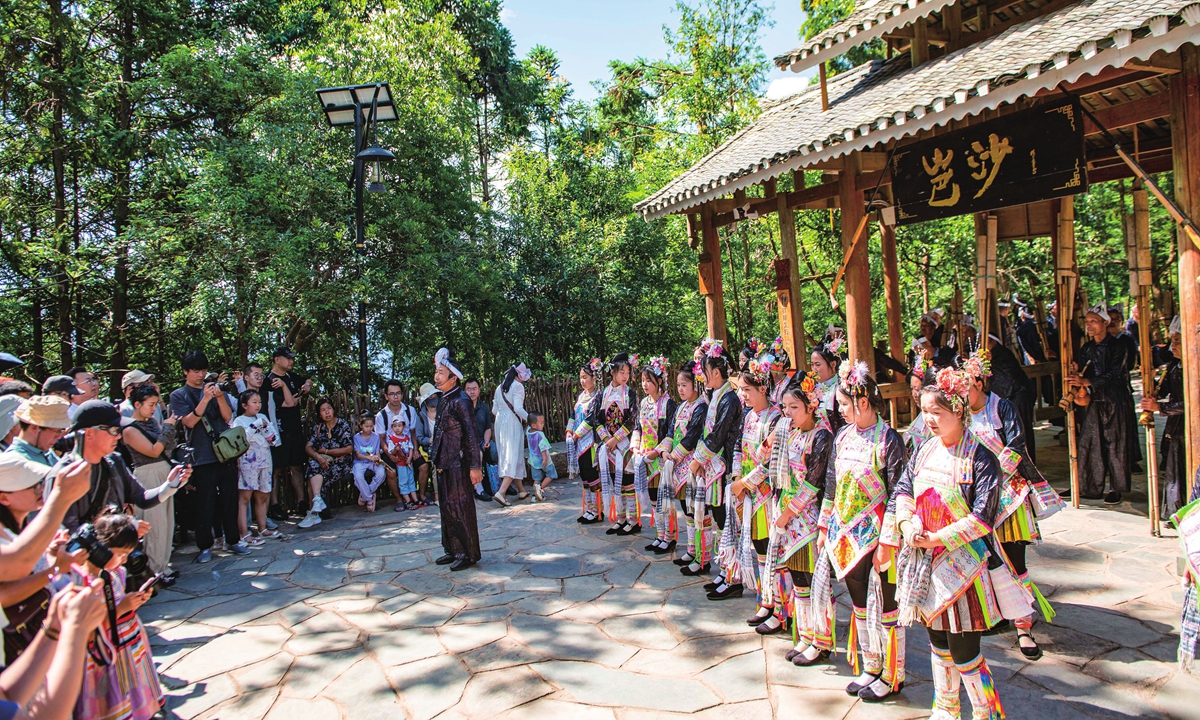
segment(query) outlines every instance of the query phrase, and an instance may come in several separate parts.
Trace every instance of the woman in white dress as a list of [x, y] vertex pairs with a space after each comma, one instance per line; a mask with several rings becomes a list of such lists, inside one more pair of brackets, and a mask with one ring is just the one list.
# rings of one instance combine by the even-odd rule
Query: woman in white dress
[[524, 388], [522, 382], [530, 380], [531, 372], [521, 363], [511, 366], [505, 373], [501, 385], [496, 389], [492, 406], [495, 417], [495, 432], [498, 454], [498, 472], [502, 479], [501, 486], [492, 498], [502, 506], [508, 506], [505, 495], [510, 485], [515, 481], [519, 492], [519, 499], [525, 500], [528, 495], [523, 486], [525, 471], [525, 433], [524, 424], [527, 418], [527, 412], [524, 407]]

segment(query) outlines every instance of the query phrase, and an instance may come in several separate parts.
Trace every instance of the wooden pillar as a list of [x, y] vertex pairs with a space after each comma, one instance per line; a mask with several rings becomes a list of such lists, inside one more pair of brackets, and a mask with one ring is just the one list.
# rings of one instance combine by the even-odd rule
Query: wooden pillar
[[[1071, 371], [1070, 365], [1074, 358], [1074, 343], [1073, 334], [1076, 311], [1074, 303], [1078, 278], [1074, 232], [1074, 214], [1073, 197], [1066, 197], [1054, 202], [1057, 220], [1052, 233], [1052, 252], [1054, 256], [1059, 343], [1058, 352], [1061, 365], [1062, 393], [1064, 397], [1071, 391], [1065, 382]], [[1079, 489], [1076, 424], [1074, 412], [1069, 408], [1066, 415], [1072, 507], [1079, 507]]]
[[809, 359], [800, 291], [794, 210], [788, 207], [785, 193], [778, 194], [778, 218], [780, 229], [781, 251], [786, 268], [780, 268], [777, 263], [777, 275], [786, 270], [786, 278], [777, 276], [777, 292], [779, 284], [786, 284], [788, 303], [784, 304], [782, 291], [779, 291], [779, 317], [781, 333], [795, 368], [801, 370], [809, 370]]
[[[872, 327], [868, 248], [868, 241], [864, 235], [850, 256], [844, 278], [849, 360], [866, 362], [873, 375], [875, 370]], [[857, 152], [845, 159], [844, 168], [839, 178], [841, 225], [843, 252], [848, 251], [865, 212], [862, 194], [857, 186], [860, 157]], [[869, 228], [864, 228], [864, 233], [869, 232]]]
[[[887, 308], [887, 314], [889, 353], [896, 360], [904, 362], [905, 358], [902, 324], [898, 269], [898, 261], [895, 232], [892, 228], [880, 222], [881, 244], [885, 300]], [[903, 381], [903, 377], [896, 373], [894, 380]]]
[[987, 334], [1000, 335], [997, 282], [998, 270], [997, 253], [998, 219], [995, 215], [984, 212], [975, 214], [975, 223], [977, 244], [975, 293], [976, 297], [976, 319], [979, 335], [977, 342], [980, 347], [987, 347]]
[[726, 318], [723, 289], [720, 243], [714, 220], [714, 212], [711, 203], [706, 203], [701, 209], [702, 250], [699, 257], [699, 288], [705, 299], [708, 336], [723, 341], [727, 340]]
[[[1200, 214], [1200, 139], [1195, 130], [1200, 124], [1200, 49], [1192, 45], [1180, 46], [1181, 71], [1170, 78], [1170, 95], [1175, 201], [1186, 217], [1195, 218]], [[1200, 251], [1183, 232], [1177, 230], [1179, 309], [1182, 331], [1182, 362], [1184, 375], [1187, 465], [1186, 479], [1189, 493], [1200, 456], [1200, 384], [1200, 290], [1197, 283], [1200, 275]]]
[[[1152, 266], [1149, 227], [1149, 207], [1148, 192], [1140, 181], [1135, 181], [1133, 192], [1133, 214], [1127, 217], [1126, 231], [1131, 300], [1136, 303], [1139, 314], [1140, 371], [1144, 398], [1155, 394], [1154, 371], [1150, 333], [1153, 321], [1151, 306], [1152, 276]], [[1158, 458], [1156, 446], [1156, 431], [1153, 413], [1142, 413], [1139, 419], [1144, 428], [1146, 449], [1145, 455], [1149, 501], [1148, 506], [1152, 535], [1160, 536], [1160, 503], [1158, 489]]]
[[929, 59], [928, 27], [926, 18], [922, 17], [916, 19], [913, 26], [914, 34], [910, 51], [910, 57], [912, 68], [926, 63]]

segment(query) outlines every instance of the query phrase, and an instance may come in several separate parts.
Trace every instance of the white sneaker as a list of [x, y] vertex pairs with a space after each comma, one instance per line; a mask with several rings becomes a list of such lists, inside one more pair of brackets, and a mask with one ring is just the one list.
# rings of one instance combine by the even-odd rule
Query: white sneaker
[[539, 502], [543, 501], [545, 500], [542, 488], [538, 485], [535, 484], [533, 490], [534, 495]]
[[311, 513], [319, 513], [327, 509], [327, 506], [325, 502], [322, 497], [318, 495], [312, 502]]
[[298, 527], [304, 529], [310, 528], [322, 522], [318, 512], [310, 512], [298, 523]]

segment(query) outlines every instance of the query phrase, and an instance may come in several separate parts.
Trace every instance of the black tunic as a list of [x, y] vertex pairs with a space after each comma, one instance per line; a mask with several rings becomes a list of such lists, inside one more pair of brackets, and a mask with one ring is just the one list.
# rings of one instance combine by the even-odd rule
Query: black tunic
[[439, 504], [442, 526], [442, 544], [445, 553], [477, 562], [481, 558], [473, 486], [469, 471], [481, 467], [480, 445], [475, 429], [472, 405], [459, 384], [444, 394], [439, 403], [431, 444], [431, 458], [437, 470]]
[[1036, 454], [1033, 430], [1034, 420], [1035, 390], [1033, 384], [1025, 374], [1019, 361], [1010, 349], [1002, 345], [997, 345], [991, 351], [991, 367], [992, 375], [989, 382], [990, 391], [1009, 401], [1015, 410], [1021, 425], [1021, 429], [1026, 439], [1029, 457], [1036, 462]]
[[1078, 450], [1080, 488], [1083, 496], [1094, 500], [1104, 496], [1107, 476], [1111, 481], [1111, 489], [1120, 492], [1129, 492], [1131, 485], [1129, 452], [1131, 447], [1129, 432], [1136, 424], [1132, 396], [1126, 378], [1126, 348], [1116, 338], [1106, 335], [1099, 344], [1090, 340], [1081, 347], [1076, 362], [1079, 367], [1091, 362], [1082, 376], [1091, 381], [1091, 403], [1085, 407], [1076, 407], [1075, 412], [1083, 418], [1080, 424]]
[[1183, 373], [1181, 361], [1173, 358], [1167, 365], [1163, 376], [1158, 385], [1156, 395], [1159, 405], [1159, 412], [1167, 417], [1161, 444], [1160, 476], [1164, 490], [1161, 502], [1161, 517], [1169, 517], [1183, 505], [1186, 492], [1186, 458]]

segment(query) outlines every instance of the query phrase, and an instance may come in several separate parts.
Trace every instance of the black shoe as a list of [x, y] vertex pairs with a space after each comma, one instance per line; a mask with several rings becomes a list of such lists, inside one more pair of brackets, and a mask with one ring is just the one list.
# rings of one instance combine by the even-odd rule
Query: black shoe
[[[1026, 630], [1024, 631], [1019, 629], [1017, 632], [1018, 644], [1019, 649], [1025, 658], [1031, 661], [1037, 661], [1043, 657], [1043, 652], [1037, 644], [1031, 633]], [[1020, 638], [1027, 637], [1034, 642], [1034, 647], [1028, 648], [1020, 645]]]
[[475, 493], [475, 499], [481, 502], [487, 503], [492, 501], [492, 496], [489, 494]]
[[605, 531], [605, 535], [614, 535], [619, 534], [624, 525], [619, 524], [612, 526]]
[[604, 519], [598, 516], [591, 519], [587, 519], [586, 517], [581, 517], [576, 521], [582, 524], [587, 525], [596, 524], [602, 522]]
[[[768, 612], [766, 616], [760, 616], [756, 611], [756, 614], [746, 620], [748, 626], [755, 627], [764, 622], [769, 618], [770, 618], [772, 613]], [[759, 610], [764, 609], [760, 607]]]
[[1104, 496], [1104, 504], [1111, 506], [1119, 504], [1122, 499], [1122, 493], [1113, 490]]
[[673, 561], [674, 564], [678, 566], [686, 566], [690, 564], [694, 561], [694, 558], [685, 559], [683, 558], [675, 558]]
[[448, 565], [456, 561], [455, 555], [447, 553], [440, 557], [435, 560], [435, 564], [440, 565]]
[[881, 676], [871, 676], [867, 683], [860, 684], [856, 681], [852, 681], [846, 688], [847, 694], [853, 697], [857, 697], [860, 691], [867, 687]]
[[765, 622], [755, 628], [756, 633], [760, 635], [769, 635], [781, 633], [785, 631], [783, 623], [778, 624], [773, 627], [770, 626]]
[[672, 540], [665, 546], [659, 546], [659, 548], [652, 551], [657, 555], [662, 555], [667, 554], [673, 552], [676, 546], [676, 541]]
[[627, 524], [617, 531], [617, 535], [625, 535], [640, 534], [642, 530], [642, 526], [640, 524], [632, 525]]
[[1132, 465], [1131, 472], [1133, 474], [1139, 474], [1144, 472], [1143, 468], [1141, 467], [1140, 463], [1135, 463]]
[[894, 695], [900, 693], [903, 689], [904, 683], [902, 682], [890, 688], [890, 691], [882, 695], [878, 695], [872, 690], [870, 686], [864, 688], [859, 691], [858, 697], [865, 702], [870, 703], [877, 703], [889, 698]]
[[706, 594], [708, 599], [716, 601], [732, 598], [742, 597], [744, 591], [744, 587], [741, 583], [733, 585], [727, 585], [724, 591], [714, 590]]
[[806, 660], [798, 653], [791, 661], [794, 666], [801, 667], [805, 667], [817, 664], [828, 660], [830, 656], [830, 652], [826, 650], [821, 650], [816, 657], [811, 660]]
[[468, 559], [470, 558], [457, 558], [450, 567], [450, 571], [460, 571], [475, 565], [475, 561]]
[[706, 564], [694, 571], [691, 568], [690, 564], [680, 568], [681, 575], [690, 576], [697, 576], [707, 574], [711, 568], [711, 564]]
[[645, 546], [644, 549], [648, 551], [654, 551], [656, 552], [660, 550], [659, 540], [655, 539], [653, 542]]
[[786, 653], [784, 657], [786, 661], [792, 661], [796, 657], [800, 655], [800, 651], [794, 647]]
[[710, 592], [714, 590], [721, 585], [725, 581], [721, 580], [715, 580], [715, 581], [703, 584], [702, 589], [706, 592]]

